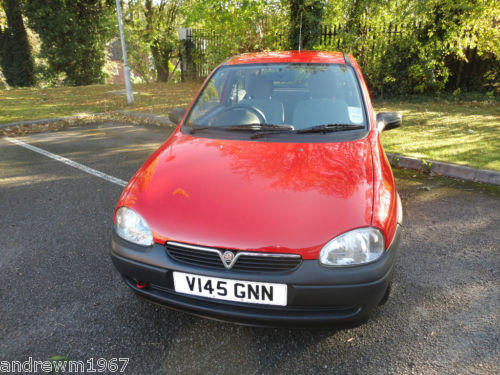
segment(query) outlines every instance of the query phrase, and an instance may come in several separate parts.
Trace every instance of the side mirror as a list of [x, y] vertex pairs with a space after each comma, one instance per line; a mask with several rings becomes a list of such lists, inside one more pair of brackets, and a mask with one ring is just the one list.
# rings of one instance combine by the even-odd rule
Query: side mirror
[[395, 112], [381, 112], [376, 115], [377, 128], [379, 132], [396, 128], [401, 126], [402, 120], [402, 114]]
[[169, 120], [173, 122], [175, 124], [179, 124], [181, 121], [183, 117], [186, 112], [186, 109], [182, 108], [175, 108], [171, 110], [168, 116]]

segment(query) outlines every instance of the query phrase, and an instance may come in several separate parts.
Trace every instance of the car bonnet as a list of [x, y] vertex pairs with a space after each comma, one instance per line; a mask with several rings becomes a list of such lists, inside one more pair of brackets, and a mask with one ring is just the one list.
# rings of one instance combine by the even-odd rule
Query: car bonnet
[[176, 132], [145, 164], [135, 175], [123, 193], [118, 205], [131, 207], [143, 216], [153, 231], [156, 242], [164, 243], [168, 240], [206, 246], [239, 250], [292, 253], [301, 254], [304, 259], [314, 259], [325, 243], [343, 232], [356, 228], [370, 225], [372, 216], [373, 194], [373, 167], [371, 150], [368, 138], [354, 141], [329, 143], [282, 143], [224, 140], [200, 138]]

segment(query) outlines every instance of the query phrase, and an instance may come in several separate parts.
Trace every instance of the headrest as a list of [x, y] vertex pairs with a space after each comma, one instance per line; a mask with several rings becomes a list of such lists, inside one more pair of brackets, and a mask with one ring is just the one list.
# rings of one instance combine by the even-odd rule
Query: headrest
[[263, 77], [259, 75], [251, 78], [247, 85], [247, 94], [250, 98], [254, 99], [258, 98], [262, 99], [263, 98], [268, 98], [271, 96], [273, 89], [272, 83], [268, 81]]
[[323, 98], [327, 98], [331, 99], [335, 94], [337, 83], [334, 75], [330, 72], [321, 72], [322, 71], [310, 75], [308, 84], [310, 93], [312, 98], [316, 99]]

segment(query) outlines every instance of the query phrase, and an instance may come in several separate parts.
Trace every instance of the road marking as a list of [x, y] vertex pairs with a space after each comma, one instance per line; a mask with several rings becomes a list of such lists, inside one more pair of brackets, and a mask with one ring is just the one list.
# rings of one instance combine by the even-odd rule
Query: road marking
[[25, 148], [43, 155], [78, 169], [82, 171], [113, 183], [125, 187], [127, 184], [127, 182], [118, 178], [112, 176], [99, 171], [81, 164], [64, 157], [52, 153], [45, 150], [13, 138], [5, 137], [6, 140], [12, 143]]

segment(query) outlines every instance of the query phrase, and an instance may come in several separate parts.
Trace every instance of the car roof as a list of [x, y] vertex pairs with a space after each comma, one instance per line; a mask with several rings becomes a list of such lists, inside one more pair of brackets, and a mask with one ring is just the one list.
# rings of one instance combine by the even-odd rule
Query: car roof
[[344, 64], [346, 63], [343, 52], [319, 51], [275, 51], [273, 52], [266, 52], [246, 53], [231, 58], [225, 62], [226, 65], [249, 64], [272, 63], [323, 63]]

